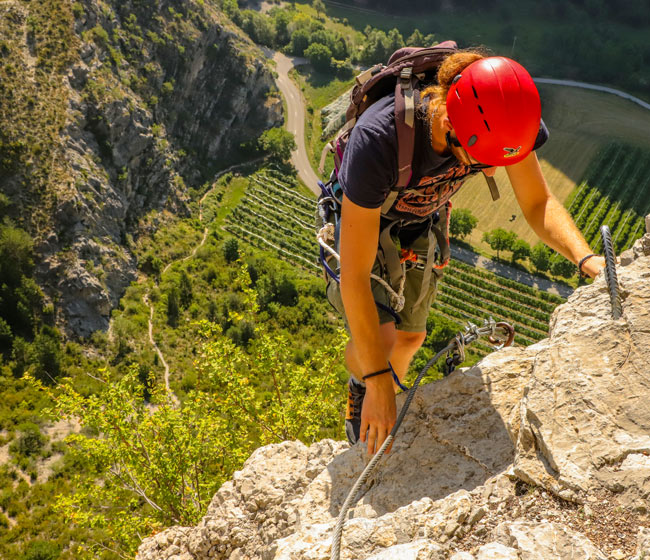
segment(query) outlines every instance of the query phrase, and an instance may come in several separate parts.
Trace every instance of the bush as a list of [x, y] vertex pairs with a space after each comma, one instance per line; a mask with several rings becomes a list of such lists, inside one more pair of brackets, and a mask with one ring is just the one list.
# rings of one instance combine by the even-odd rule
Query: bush
[[39, 427], [35, 423], [27, 422], [18, 426], [19, 437], [10, 445], [10, 451], [14, 454], [21, 457], [33, 457], [39, 455], [46, 443], [46, 438], [42, 435]]
[[61, 550], [60, 546], [54, 543], [46, 541], [39, 540], [26, 544], [22, 558], [25, 560], [57, 560], [61, 554]]

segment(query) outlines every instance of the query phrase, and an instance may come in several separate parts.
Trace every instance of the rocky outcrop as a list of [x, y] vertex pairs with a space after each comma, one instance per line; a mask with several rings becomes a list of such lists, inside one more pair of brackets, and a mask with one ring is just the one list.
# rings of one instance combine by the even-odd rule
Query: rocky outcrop
[[[126, 286], [136, 278], [136, 260], [130, 240], [137, 239], [141, 219], [154, 210], [182, 216], [188, 214], [188, 186], [197, 187], [210, 178], [212, 172], [243, 157], [240, 146], [282, 121], [282, 106], [262, 53], [230, 23], [213, 3], [173, 0], [155, 11], [146, 2], [83, 0], [54, 13], [52, 18], [69, 16], [41, 32], [41, 24], [29, 27], [38, 3], [4, 2], [0, 8], [15, 39], [9, 47], [16, 59], [11, 61], [20, 73], [19, 83], [31, 96], [15, 96], [12, 102], [25, 104], [26, 114], [30, 115], [30, 102], [43, 111], [31, 110], [32, 126], [39, 128], [57, 122], [57, 129], [46, 143], [57, 172], [40, 173], [48, 176], [39, 186], [27, 175], [2, 182], [0, 189], [15, 199], [19, 194], [27, 202], [20, 208], [22, 215], [47, 215], [29, 228], [37, 241], [38, 279], [55, 305], [58, 323], [68, 333], [83, 336], [107, 327], [111, 308], [116, 306]], [[52, 78], [52, 100], [42, 99], [40, 50], [49, 37], [63, 29], [71, 36], [60, 55], [49, 52], [42, 56], [64, 60]], [[24, 192], [33, 188], [32, 198]]]
[[[627, 265], [618, 269], [623, 296], [623, 319], [613, 320], [603, 274], [591, 285], [579, 289], [554, 313], [549, 338], [527, 348], [509, 348], [493, 353], [475, 366], [420, 388], [392, 448], [368, 483], [344, 526], [341, 559], [563, 560], [641, 559], [650, 554], [650, 514], [647, 510], [650, 474], [650, 406], [646, 403], [650, 388], [646, 365], [650, 359], [650, 233], [637, 242]], [[326, 440], [308, 447], [296, 441], [257, 449], [240, 471], [218, 491], [201, 523], [195, 528], [172, 528], [144, 541], [137, 556], [138, 560], [201, 560], [205, 559], [328, 560], [333, 529], [345, 497], [365, 466], [364, 448]]]

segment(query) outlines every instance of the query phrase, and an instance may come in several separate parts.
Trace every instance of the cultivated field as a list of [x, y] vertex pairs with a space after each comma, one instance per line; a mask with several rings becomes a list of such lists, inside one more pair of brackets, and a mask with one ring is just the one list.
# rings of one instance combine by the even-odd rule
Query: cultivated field
[[[540, 86], [544, 118], [552, 134], [547, 144], [538, 153], [543, 171], [551, 189], [560, 200], [566, 203], [571, 193], [585, 180], [588, 169], [596, 166], [601, 158], [606, 157], [608, 146], [615, 141], [639, 148], [639, 152], [630, 150], [617, 164], [623, 174], [634, 164], [626, 160], [638, 158], [640, 153], [650, 153], [650, 112], [630, 102], [608, 94], [559, 86]], [[498, 227], [505, 227], [533, 245], [539, 240], [522, 216], [508, 182], [505, 171], [498, 169], [496, 177], [502, 197], [498, 202], [493, 203], [483, 177], [478, 176], [467, 182], [453, 201], [455, 208], [469, 208], [480, 221], [468, 242], [489, 252], [488, 246], [481, 241], [482, 233]], [[639, 194], [639, 205], [650, 198], [650, 183], [637, 180], [635, 188]], [[615, 181], [624, 181], [626, 176], [619, 177], [614, 173], [606, 179], [613, 186]]]
[[[242, 199], [227, 217], [224, 229], [239, 239], [259, 248], [268, 251], [293, 264], [316, 274], [323, 274], [317, 263], [318, 246], [315, 237], [314, 214], [316, 201], [297, 192], [296, 187], [271, 173], [253, 175]], [[547, 336], [550, 314], [563, 299], [452, 259], [439, 286], [439, 292], [435, 308], [436, 312], [454, 321], [461, 330], [468, 320], [480, 324], [489, 317], [510, 322], [516, 327], [516, 344], [527, 346]], [[483, 356], [490, 351], [489, 347], [477, 343], [475, 352]]]

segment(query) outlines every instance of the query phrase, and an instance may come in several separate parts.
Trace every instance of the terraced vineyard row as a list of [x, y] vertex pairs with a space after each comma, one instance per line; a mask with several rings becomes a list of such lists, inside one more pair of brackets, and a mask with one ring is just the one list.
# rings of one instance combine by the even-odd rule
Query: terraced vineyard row
[[566, 205], [577, 225], [593, 249], [597, 252], [601, 251], [600, 226], [606, 224], [611, 228], [615, 251], [619, 253], [628, 248], [643, 234], [644, 216], [650, 212], [650, 153], [639, 148], [627, 146], [619, 143], [612, 143], [597, 156], [588, 169], [585, 180], [577, 187], [567, 200]]
[[317, 256], [318, 248], [314, 232], [314, 201], [300, 194], [290, 185], [270, 176], [261, 174], [252, 177], [244, 197], [228, 216], [224, 228], [238, 239], [244, 240], [257, 247], [277, 252], [279, 257], [299, 267], [314, 271], [319, 269]]
[[[438, 313], [457, 323], [460, 331], [468, 320], [480, 325], [488, 317], [509, 322], [515, 326], [517, 343], [526, 346], [544, 338], [547, 333], [550, 315], [556, 306], [564, 301], [561, 297], [546, 293], [452, 259], [439, 286], [439, 294], [433, 312]], [[258, 247], [276, 252], [279, 257], [295, 265], [316, 272], [320, 271], [317, 262], [318, 249], [314, 227], [315, 201], [297, 192], [294, 187], [278, 178], [259, 174], [252, 177], [244, 198], [227, 218], [225, 229], [238, 238]], [[477, 353], [484, 355], [490, 352], [490, 347], [484, 343], [478, 343], [473, 346]]]

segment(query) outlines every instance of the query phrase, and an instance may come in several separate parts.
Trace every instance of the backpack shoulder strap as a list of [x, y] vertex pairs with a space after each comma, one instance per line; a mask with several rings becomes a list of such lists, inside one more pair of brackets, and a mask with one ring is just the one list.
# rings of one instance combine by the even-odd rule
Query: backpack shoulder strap
[[395, 88], [395, 120], [398, 148], [398, 177], [396, 187], [401, 188], [408, 186], [412, 173], [412, 160], [414, 151], [415, 121], [415, 115], [416, 97], [419, 97], [419, 92], [416, 88], [411, 65], [402, 69]]

